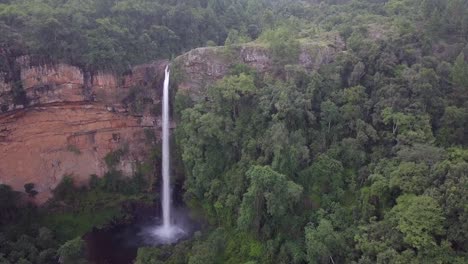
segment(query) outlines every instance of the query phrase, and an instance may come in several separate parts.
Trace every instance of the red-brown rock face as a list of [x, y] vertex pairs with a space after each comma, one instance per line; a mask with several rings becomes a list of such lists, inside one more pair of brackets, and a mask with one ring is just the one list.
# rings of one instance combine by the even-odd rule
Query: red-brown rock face
[[91, 174], [103, 175], [107, 169], [103, 158], [110, 152], [116, 150], [127, 144], [129, 148], [127, 157], [121, 161], [120, 168], [128, 175], [132, 174], [137, 161], [143, 161], [146, 153], [144, 129], [139, 119], [126, 114], [109, 112], [106, 107], [98, 104], [60, 104], [43, 107], [35, 107], [0, 116], [0, 161], [0, 181], [10, 185], [20, 191], [24, 184], [30, 182], [35, 183], [41, 201], [48, 198], [51, 190], [58, 184], [64, 175], [73, 175], [77, 183], [86, 183]]
[[[92, 173], [101, 176], [108, 170], [103, 158], [109, 153], [124, 148], [128, 149], [117, 167], [126, 175], [132, 175], [136, 168], [137, 163], [145, 160], [150, 147], [145, 136], [145, 129], [153, 130], [158, 134], [160, 123], [157, 116], [152, 115], [148, 110], [159, 105], [161, 77], [166, 62], [159, 62], [135, 67], [131, 74], [123, 76], [107, 73], [89, 74], [76, 67], [64, 64], [35, 66], [30, 67], [26, 58], [21, 58], [21, 83], [29, 105], [19, 105], [13, 98], [11, 84], [0, 80], [0, 104], [4, 113], [0, 115], [0, 184], [7, 184], [22, 192], [25, 183], [34, 183], [39, 194], [36, 199], [40, 204], [50, 198], [51, 192], [65, 175], [72, 175], [77, 183], [85, 184]], [[141, 98], [135, 98], [129, 95], [135, 94], [137, 88]], [[139, 104], [138, 111], [130, 111], [134, 104]]]

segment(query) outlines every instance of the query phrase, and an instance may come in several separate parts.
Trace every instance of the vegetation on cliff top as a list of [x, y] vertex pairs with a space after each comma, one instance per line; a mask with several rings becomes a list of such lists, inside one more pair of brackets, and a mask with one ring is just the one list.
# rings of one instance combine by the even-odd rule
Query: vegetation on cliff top
[[89, 69], [106, 69], [124, 71], [134, 64], [143, 63], [156, 58], [170, 58], [192, 48], [204, 46], [208, 43], [223, 45], [230, 30], [246, 35], [245, 40], [256, 38], [260, 33], [262, 28], [269, 24], [273, 18], [272, 10], [276, 1], [256, 0], [258, 1], [244, 0], [239, 1], [199, 0], [169, 1], [165, 0], [119, 0], [89, 1], [73, 0], [69, 1], [53, 0], [26, 1], [21, 0], [2, 0], [0, 4], [0, 26], [2, 33], [0, 37], [0, 44], [3, 56], [36, 55], [38, 59], [59, 60]]

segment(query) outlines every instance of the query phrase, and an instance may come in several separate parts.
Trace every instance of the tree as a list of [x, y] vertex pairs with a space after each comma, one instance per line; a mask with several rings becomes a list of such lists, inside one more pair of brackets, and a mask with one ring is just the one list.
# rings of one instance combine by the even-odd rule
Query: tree
[[272, 55], [274, 61], [276, 66], [282, 65], [283, 67], [277, 70], [283, 70], [284, 65], [297, 62], [300, 51], [300, 44], [294, 36], [295, 30], [289, 26], [284, 26], [286, 27], [281, 27], [273, 31], [268, 32], [267, 37]]
[[462, 144], [466, 143], [465, 132], [468, 128], [468, 123], [467, 119], [468, 113], [465, 108], [461, 108], [454, 106], [449, 106], [445, 108], [444, 116], [443, 114], [441, 121], [442, 124], [437, 136], [438, 141], [445, 146], [449, 146], [455, 144]]
[[0, 223], [4, 224], [8, 223], [14, 219], [17, 216], [18, 210], [17, 204], [19, 200], [19, 193], [14, 191], [13, 190], [10, 186], [2, 184], [0, 184]]
[[[309, 161], [309, 152], [306, 145], [306, 140], [300, 131], [289, 132], [284, 123], [281, 122], [275, 123], [265, 132], [265, 139], [262, 143], [262, 148], [265, 154], [265, 158], [271, 161], [271, 168], [281, 173], [292, 174]], [[277, 144], [271, 144], [271, 141], [277, 142]]]
[[321, 111], [321, 120], [322, 126], [327, 128], [328, 133], [332, 132], [331, 131], [332, 124], [338, 122], [339, 118], [340, 117], [338, 108], [332, 101], [328, 100], [324, 102], [320, 105]]
[[435, 166], [434, 175], [434, 181], [438, 183], [437, 186], [432, 187], [428, 192], [432, 194], [442, 206], [446, 220], [445, 223], [447, 227], [447, 239], [453, 244], [455, 248], [467, 249], [468, 241], [468, 209], [466, 206], [468, 199], [468, 190], [466, 187], [468, 183], [468, 170], [467, 153], [466, 149], [454, 148], [449, 150], [448, 158], [442, 161]]
[[60, 183], [56, 186], [54, 190], [53, 189], [54, 198], [58, 200], [62, 200], [67, 202], [71, 202], [74, 200], [76, 188], [75, 187], [73, 177], [70, 175], [65, 175], [62, 179]]
[[385, 108], [382, 112], [381, 116], [382, 116], [384, 124], [388, 125], [392, 125], [392, 132], [400, 142], [405, 144], [416, 143], [424, 143], [433, 141], [433, 136], [431, 127], [430, 122], [430, 118], [428, 114], [415, 114], [398, 112], [394, 111], [390, 108]]
[[34, 183], [28, 183], [24, 185], [25, 192], [31, 197], [35, 197], [38, 193], [35, 189], [34, 191], [35, 185]]
[[248, 75], [244, 73], [240, 73], [239, 75], [230, 76], [226, 77], [222, 80], [214, 85], [208, 92], [208, 94], [212, 100], [213, 106], [218, 107], [216, 110], [220, 111], [221, 113], [226, 114], [224, 111], [228, 111], [227, 114], [231, 115], [233, 118], [237, 118], [239, 114], [242, 109], [240, 108], [242, 101], [242, 99], [247, 98], [255, 91], [255, 87], [254, 80], [252, 75]]
[[222, 231], [222, 229], [217, 229], [210, 234], [208, 238], [204, 241], [199, 241], [193, 248], [193, 253], [189, 256], [188, 261], [189, 264], [217, 263], [222, 262], [220, 260], [220, 256], [225, 246], [226, 240]]
[[41, 247], [39, 248], [46, 249], [53, 248], [57, 245], [56, 244], [52, 231], [47, 228], [43, 227], [39, 229], [39, 233], [37, 239], [37, 244]]
[[336, 255], [340, 255], [341, 251], [345, 246], [345, 242], [343, 238], [340, 233], [335, 231], [330, 221], [325, 219], [321, 219], [318, 226], [308, 225], [305, 229], [305, 234], [307, 257], [307, 261], [312, 264], [321, 263], [327, 264], [331, 262], [334, 263], [337, 261]]
[[159, 260], [162, 254], [161, 249], [157, 248], [143, 247], [138, 249], [137, 257], [135, 263], [136, 264], [160, 264], [164, 263], [163, 261]]
[[87, 261], [84, 257], [84, 246], [85, 248], [84, 241], [79, 237], [75, 238], [75, 239], [68, 241], [59, 248], [57, 252], [59, 256], [59, 262], [65, 264], [83, 264], [87, 263]]
[[404, 236], [404, 241], [413, 247], [421, 250], [430, 248], [437, 245], [435, 236], [442, 235], [445, 233], [443, 226], [443, 223], [445, 219], [442, 211], [436, 200], [428, 196], [403, 195], [397, 199], [397, 205], [391, 210], [390, 214], [391, 220], [396, 222], [397, 228]]
[[468, 90], [468, 64], [465, 60], [465, 56], [463, 52], [459, 54], [459, 55], [454, 63], [451, 75], [453, 84], [454, 84], [455, 94], [455, 98], [457, 98], [457, 101], [464, 102], [466, 101]]
[[359, 83], [361, 79], [365, 74], [365, 66], [362, 62], [358, 62], [360, 63], [356, 64], [350, 76], [348, 81], [348, 85], [353, 86], [359, 84]]
[[429, 169], [427, 165], [421, 163], [407, 162], [402, 162], [390, 175], [390, 187], [402, 189], [401, 190], [405, 193], [422, 194], [429, 184], [430, 180]]
[[238, 225], [241, 229], [252, 230], [259, 235], [262, 229], [267, 229], [274, 230], [277, 226], [281, 218], [286, 216], [293, 208], [298, 201], [302, 193], [303, 189], [301, 186], [287, 180], [286, 176], [273, 171], [269, 166], [254, 166], [247, 172], [247, 176], [250, 182], [247, 192], [244, 194], [240, 210], [240, 214], [238, 220]]
[[300, 178], [303, 185], [307, 192], [311, 193], [330, 194], [337, 194], [344, 186], [343, 175], [344, 169], [342, 164], [340, 161], [336, 160], [325, 154], [322, 154], [316, 158], [312, 165], [300, 173]]
[[228, 35], [224, 43], [224, 45], [229, 46], [236, 44], [239, 44], [241, 42], [241, 38], [238, 31], [234, 29], [232, 30], [230, 30]]

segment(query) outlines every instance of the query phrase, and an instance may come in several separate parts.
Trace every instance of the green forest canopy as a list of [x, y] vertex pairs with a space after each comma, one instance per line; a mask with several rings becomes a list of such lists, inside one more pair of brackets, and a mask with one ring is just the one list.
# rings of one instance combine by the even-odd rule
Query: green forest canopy
[[[3, 2], [0, 6], [1, 45], [3, 57], [30, 54], [54, 61], [63, 61], [91, 69], [127, 70], [131, 65], [157, 58], [170, 58], [192, 48], [207, 45], [233, 45], [254, 41], [268, 44], [274, 59], [275, 73], [263, 76], [243, 65], [238, 65], [222, 80], [206, 87], [206, 99], [191, 102], [181, 90], [176, 96], [177, 140], [186, 173], [185, 200], [193, 210], [202, 211], [213, 227], [212, 231], [167, 250], [166, 255], [155, 249], [141, 249], [137, 263], [267, 263], [467, 263], [468, 256], [468, 0], [368, 0], [290, 1], [286, 0], [190, 1], [111, 0], [101, 1], [20, 0]], [[316, 38], [326, 32], [337, 32], [346, 45], [346, 51], [338, 54], [335, 61], [314, 71], [288, 65], [297, 63], [299, 46], [309, 39]], [[5, 212], [14, 210], [6, 205], [2, 207]]]

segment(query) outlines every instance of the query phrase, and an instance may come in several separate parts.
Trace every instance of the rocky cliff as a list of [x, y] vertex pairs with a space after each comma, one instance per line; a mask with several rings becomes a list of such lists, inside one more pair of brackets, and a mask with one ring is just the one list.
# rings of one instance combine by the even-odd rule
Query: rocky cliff
[[[231, 47], [206, 47], [194, 49], [178, 57], [174, 60], [173, 67], [177, 69], [181, 76], [177, 87], [182, 90], [189, 91], [190, 96], [196, 100], [203, 92], [203, 87], [224, 77], [235, 64], [244, 64], [249, 66], [255, 70], [260, 74], [268, 74], [273, 72], [274, 65], [274, 61], [267, 45], [256, 43], [248, 43], [250, 44], [235, 45]], [[313, 71], [318, 69], [321, 65], [333, 62], [337, 54], [345, 50], [345, 43], [337, 33], [326, 33], [314, 40], [309, 40], [301, 43], [299, 55], [294, 65], [298, 66], [307, 71]]]
[[86, 183], [91, 174], [102, 175], [108, 170], [104, 158], [111, 152], [122, 149], [126, 150], [118, 166], [126, 175], [132, 175], [138, 162], [144, 161], [150, 151], [147, 136], [147, 130], [157, 133], [160, 121], [156, 113], [160, 103], [162, 72], [167, 62], [161, 61], [135, 67], [129, 74], [119, 75], [108, 73], [89, 73], [71, 65], [59, 64], [31, 65], [28, 57], [21, 57], [16, 60], [19, 79], [8, 82], [4, 81], [0, 82], [0, 105], [3, 112], [0, 116], [0, 183], [9, 185], [18, 190], [23, 190], [24, 183], [34, 183], [39, 194], [37, 200], [41, 203], [50, 197], [50, 192], [60, 181], [64, 175], [72, 175], [77, 183]]
[[[65, 175], [72, 175], [79, 184], [87, 182], [91, 174], [102, 176], [108, 169], [104, 160], [109, 153], [121, 149], [127, 149], [117, 168], [129, 176], [135, 171], [137, 164], [147, 158], [150, 146], [147, 136], [147, 131], [154, 131], [157, 135], [160, 130], [160, 100], [162, 92], [163, 70], [168, 61], [160, 61], [134, 67], [130, 72], [123, 75], [99, 72], [87, 72], [77, 67], [65, 64], [32, 64], [30, 57], [15, 58], [14, 73], [0, 73], [0, 184], [7, 184], [22, 192], [25, 183], [34, 183], [39, 194], [36, 201], [45, 202], [51, 195], [51, 191]], [[256, 44], [227, 47], [197, 48], [174, 59], [174, 77], [178, 79], [178, 89], [187, 93], [194, 99], [203, 95], [203, 87], [225, 76], [234, 64], [247, 64], [261, 74], [267, 74], [272, 70], [273, 62], [267, 47]], [[326, 41], [303, 43], [296, 64], [308, 71], [316, 70], [320, 65], [332, 62], [338, 52], [344, 50], [344, 43], [335, 35], [330, 35]]]

